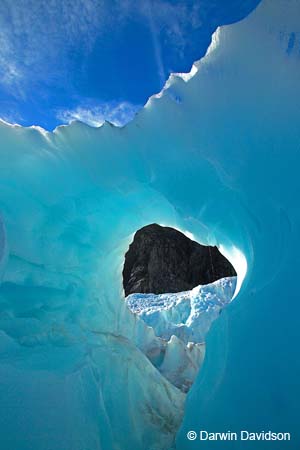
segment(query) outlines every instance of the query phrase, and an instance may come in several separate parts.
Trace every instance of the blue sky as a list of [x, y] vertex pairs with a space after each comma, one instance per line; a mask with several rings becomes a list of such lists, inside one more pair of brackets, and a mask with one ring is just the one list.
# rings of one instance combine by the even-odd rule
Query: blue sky
[[0, 4], [0, 118], [10, 122], [25, 125], [38, 125], [50, 130], [61, 124], [77, 119], [97, 127], [105, 119], [120, 125], [131, 119], [151, 95], [160, 91], [170, 72], [188, 72], [193, 62], [203, 56], [209, 44], [212, 32], [220, 25], [234, 22], [244, 17], [258, 4], [259, 0], [81, 0], [2, 0]]

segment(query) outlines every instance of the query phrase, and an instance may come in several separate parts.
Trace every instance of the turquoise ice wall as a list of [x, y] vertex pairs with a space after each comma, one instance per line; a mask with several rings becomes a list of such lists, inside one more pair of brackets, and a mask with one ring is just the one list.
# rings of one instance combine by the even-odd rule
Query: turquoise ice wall
[[209, 336], [204, 366], [185, 403], [184, 416], [176, 441], [178, 450], [193, 448], [266, 449], [266, 443], [187, 441], [187, 430], [236, 431], [240, 429], [291, 432], [291, 443], [271, 443], [273, 449], [295, 448], [300, 444], [299, 417], [300, 372], [299, 347], [299, 296], [297, 285], [299, 264], [300, 52], [300, 2], [296, 0], [265, 0], [243, 22], [219, 29], [206, 56], [194, 66], [190, 75], [172, 76], [162, 94], [153, 98], [132, 123], [121, 129], [106, 124], [99, 130], [77, 123], [58, 129], [53, 133], [1, 124], [0, 171], [0, 210], [6, 233], [5, 257], [1, 263], [2, 284], [0, 290], [1, 413], [0, 428], [6, 450], [95, 450], [168, 449], [181, 421], [184, 398], [155, 369], [137, 347], [156, 340], [124, 307], [121, 280], [123, 256], [134, 232], [145, 224], [154, 222], [177, 227], [192, 233], [199, 242], [222, 245], [230, 256], [235, 247], [245, 255], [249, 269], [238, 296], [214, 324]]

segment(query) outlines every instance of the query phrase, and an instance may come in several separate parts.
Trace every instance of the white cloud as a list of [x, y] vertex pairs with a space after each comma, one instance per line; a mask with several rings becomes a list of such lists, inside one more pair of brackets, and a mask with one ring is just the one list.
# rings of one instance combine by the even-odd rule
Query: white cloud
[[49, 85], [53, 84], [57, 85], [64, 80], [68, 80], [68, 85], [72, 82], [70, 78], [71, 66], [70, 61], [74, 53], [79, 48], [88, 55], [100, 33], [105, 30], [109, 17], [102, 12], [102, 1], [86, 0], [30, 0], [15, 2], [8, 0], [1, 0], [0, 5], [0, 83], [16, 97], [23, 97], [41, 82]]
[[58, 119], [65, 123], [69, 123], [75, 120], [78, 120], [94, 127], [98, 127], [104, 123], [104, 121], [108, 121], [118, 126], [122, 126], [131, 121], [139, 109], [141, 109], [141, 105], [134, 105], [128, 102], [114, 103], [116, 102], [106, 102], [93, 106], [81, 105], [71, 110], [62, 110], [58, 111], [57, 116]]
[[72, 82], [71, 72], [74, 68], [69, 59], [80, 49], [84, 49], [87, 59], [90, 52], [101, 35], [108, 37], [110, 33], [117, 33], [122, 30], [123, 25], [134, 18], [149, 27], [153, 40], [153, 49], [157, 63], [157, 67], [160, 78], [165, 80], [165, 71], [160, 42], [162, 38], [170, 40], [170, 45], [178, 47], [181, 52], [185, 41], [183, 30], [189, 24], [197, 28], [199, 11], [194, 4], [196, 0], [189, 6], [182, 0], [175, 4], [170, 0], [145, 0], [138, 2], [130, 0], [29, 0], [16, 2], [9, 0], [1, 0], [0, 8], [0, 81], [3, 85], [15, 87], [15, 94], [18, 95], [21, 85], [25, 93], [29, 91], [28, 86], [36, 86], [36, 82], [43, 82], [47, 84], [60, 84], [60, 81], [68, 79], [68, 88]]
[[[161, 38], [165, 40], [169, 41], [169, 45], [176, 49], [182, 55], [187, 42], [187, 30], [197, 29], [202, 26], [207, 13], [197, 0], [194, 0], [188, 4], [185, 0], [174, 3], [169, 0], [145, 0], [139, 3], [139, 12], [149, 20], [150, 30], [156, 36], [153, 36], [154, 44], [156, 48], [154, 52], [158, 52], [157, 47]], [[158, 61], [158, 68], [160, 69], [162, 62]], [[162, 60], [162, 55], [157, 56]]]
[[14, 58], [14, 53], [11, 44], [2, 31], [0, 31], [0, 78], [1, 82], [10, 92], [13, 96], [18, 97], [23, 97], [23, 92], [21, 87], [23, 75], [21, 70]]

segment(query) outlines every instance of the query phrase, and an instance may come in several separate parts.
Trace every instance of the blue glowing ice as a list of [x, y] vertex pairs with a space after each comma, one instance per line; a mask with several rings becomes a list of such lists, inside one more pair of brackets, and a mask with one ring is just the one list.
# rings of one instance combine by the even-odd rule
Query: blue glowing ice
[[[298, 277], [300, 212], [298, 207], [300, 126], [300, 0], [265, 0], [243, 22], [218, 29], [206, 56], [194, 66], [190, 75], [173, 75], [161, 95], [152, 98], [134, 121], [123, 129], [106, 124], [97, 130], [77, 122], [49, 133], [37, 128], [26, 129], [1, 123], [0, 175], [0, 211], [4, 226], [0, 225], [0, 254], [2, 283], [0, 289], [0, 350], [1, 446], [7, 450], [163, 450], [169, 448], [184, 416], [176, 441], [178, 450], [191, 448], [186, 436], [187, 430], [237, 431], [241, 429], [291, 432], [292, 441], [284, 444], [287, 449], [300, 444], [299, 413], [300, 386]], [[188, 231], [200, 243], [220, 246], [238, 271], [238, 283], [235, 298], [214, 323], [208, 335], [204, 366], [187, 397], [160, 373], [148, 358], [170, 352], [170, 361], [186, 351], [177, 345], [165, 348], [152, 329], [127, 309], [123, 297], [121, 273], [124, 255], [135, 231], [145, 225], [154, 222]], [[229, 449], [248, 449], [248, 442], [229, 442]], [[194, 448], [210, 449], [210, 442], [194, 441]], [[255, 449], [265, 449], [265, 442], [255, 442]], [[272, 442], [272, 449], [282, 449], [282, 442]], [[224, 442], [215, 442], [214, 449], [224, 449]]]

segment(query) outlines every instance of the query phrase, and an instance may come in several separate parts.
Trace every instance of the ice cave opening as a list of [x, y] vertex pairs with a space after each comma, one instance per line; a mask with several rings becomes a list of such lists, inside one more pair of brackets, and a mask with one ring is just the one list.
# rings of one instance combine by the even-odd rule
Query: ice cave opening
[[237, 272], [231, 263], [216, 246], [208, 246], [202, 245], [177, 229], [152, 223], [143, 227], [136, 232], [126, 254], [123, 269], [123, 285], [127, 307], [154, 331], [156, 337], [160, 339], [159, 349], [151, 347], [146, 349], [145, 354], [164, 377], [183, 392], [188, 392], [200, 369], [205, 356], [205, 337], [212, 323], [219, 315], [224, 307], [232, 301], [237, 287]]

